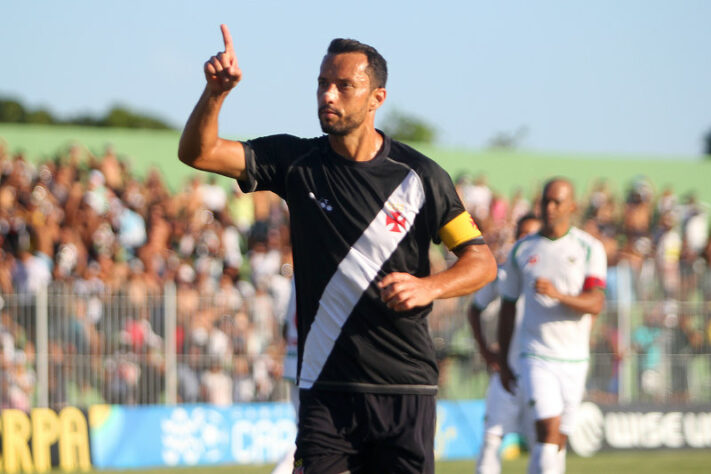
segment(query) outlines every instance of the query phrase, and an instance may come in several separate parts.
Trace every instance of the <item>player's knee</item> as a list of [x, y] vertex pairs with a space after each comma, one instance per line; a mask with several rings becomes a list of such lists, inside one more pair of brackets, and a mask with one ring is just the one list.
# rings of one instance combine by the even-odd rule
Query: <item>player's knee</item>
[[560, 443], [561, 436], [560, 429], [560, 417], [553, 417], [551, 418], [536, 420], [536, 429], [537, 441], [541, 443], [558, 444]]

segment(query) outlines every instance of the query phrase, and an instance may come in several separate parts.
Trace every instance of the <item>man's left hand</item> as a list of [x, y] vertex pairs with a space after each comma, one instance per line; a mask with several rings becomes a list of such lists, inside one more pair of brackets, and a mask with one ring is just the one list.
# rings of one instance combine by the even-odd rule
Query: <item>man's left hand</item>
[[406, 311], [418, 307], [424, 306], [432, 302], [436, 298], [435, 291], [429, 283], [424, 279], [419, 278], [407, 273], [390, 273], [377, 284], [381, 291], [381, 299], [388, 307], [397, 311]]
[[537, 278], [535, 282], [535, 291], [540, 294], [547, 296], [556, 300], [559, 300], [561, 295], [558, 291], [554, 284], [549, 280], [545, 278]]

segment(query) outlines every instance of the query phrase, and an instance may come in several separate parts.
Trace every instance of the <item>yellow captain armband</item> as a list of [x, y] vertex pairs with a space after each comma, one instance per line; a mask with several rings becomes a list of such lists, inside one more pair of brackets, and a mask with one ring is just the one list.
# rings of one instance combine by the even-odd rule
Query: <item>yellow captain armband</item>
[[474, 221], [472, 217], [468, 212], [464, 211], [456, 217], [451, 220], [440, 229], [439, 234], [442, 241], [449, 250], [453, 250], [463, 243], [482, 238], [481, 232]]

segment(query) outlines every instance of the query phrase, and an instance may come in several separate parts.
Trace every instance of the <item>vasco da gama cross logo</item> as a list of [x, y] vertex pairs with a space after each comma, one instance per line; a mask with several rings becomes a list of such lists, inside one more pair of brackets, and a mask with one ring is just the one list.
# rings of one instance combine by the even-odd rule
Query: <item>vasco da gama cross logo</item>
[[407, 220], [404, 214], [399, 211], [404, 210], [405, 206], [400, 203], [387, 202], [384, 207], [384, 211], [386, 214], [386, 220], [385, 224], [389, 231], [400, 233], [407, 229]]
[[405, 229], [406, 223], [406, 218], [397, 211], [392, 211], [386, 218], [386, 225], [391, 232], [401, 232]]

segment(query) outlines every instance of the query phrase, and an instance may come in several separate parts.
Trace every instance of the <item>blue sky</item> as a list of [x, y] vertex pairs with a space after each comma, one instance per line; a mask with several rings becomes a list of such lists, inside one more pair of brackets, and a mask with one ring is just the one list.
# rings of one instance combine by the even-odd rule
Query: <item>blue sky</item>
[[388, 101], [379, 114], [381, 119], [395, 109], [423, 118], [438, 129], [440, 145], [480, 150], [497, 132], [512, 132], [524, 126], [529, 130], [522, 143], [523, 149], [547, 152], [700, 157], [703, 134], [711, 129], [711, 27], [711, 2], [702, 0], [666, 1], [483, 1], [399, 2], [238, 1], [226, 1], [4, 2], [0, 8], [0, 95], [17, 97], [30, 107], [46, 106], [62, 118], [87, 112], [100, 115], [116, 102], [163, 118], [180, 128], [205, 85], [201, 64], [222, 47], [219, 23], [230, 26], [244, 78], [227, 102], [221, 118], [221, 134], [244, 137], [283, 132], [306, 136], [321, 134], [316, 117], [315, 92], [317, 70], [329, 41], [335, 37], [352, 37], [374, 45], [389, 61]]

